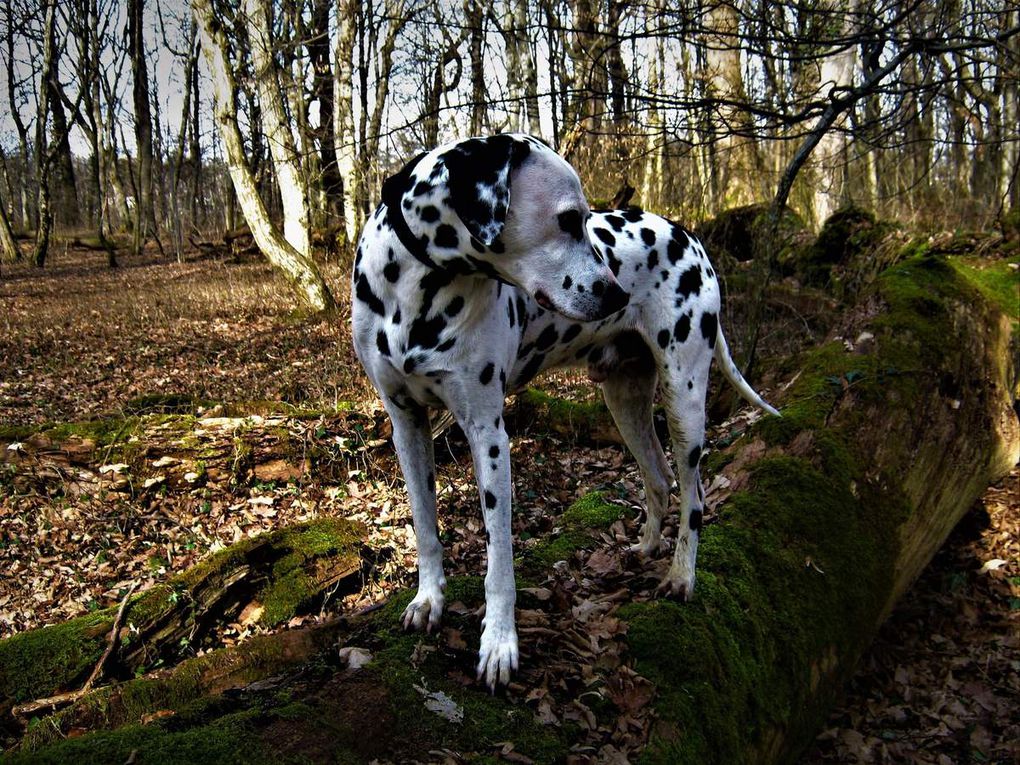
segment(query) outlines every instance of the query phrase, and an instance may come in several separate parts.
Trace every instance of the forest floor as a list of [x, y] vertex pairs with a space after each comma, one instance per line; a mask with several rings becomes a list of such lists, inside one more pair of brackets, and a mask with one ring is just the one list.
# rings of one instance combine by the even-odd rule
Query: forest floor
[[[0, 637], [118, 603], [129, 587], [148, 588], [224, 545], [288, 523], [320, 516], [346, 516], [367, 524], [372, 548], [386, 552], [373, 578], [362, 590], [297, 621], [308, 623], [364, 608], [413, 583], [413, 533], [396, 461], [384, 441], [387, 426], [351, 348], [345, 310], [327, 322], [294, 314], [289, 295], [270, 268], [258, 260], [194, 256], [181, 263], [167, 263], [151, 253], [106, 270], [103, 254], [58, 248], [45, 270], [5, 265], [0, 286], [0, 572]], [[889, 619], [861, 663], [845, 700], [802, 763], [1006, 763], [1020, 754], [1003, 743], [1020, 739], [1020, 475], [1017, 471], [986, 492]], [[624, 508], [622, 516], [578, 562], [585, 573], [556, 623], [540, 608], [527, 613], [544, 670], [523, 670], [514, 692], [541, 718], [587, 720], [583, 687], [564, 695], [595, 651], [612, 653], [615, 623], [600, 606], [579, 609], [577, 604], [607, 602], [625, 578], [631, 591], [650, 598], [665, 558], [643, 567], [620, 554], [621, 542], [636, 535], [641, 481], [633, 461], [621, 446], [578, 445], [537, 425], [514, 433], [515, 547], [525, 551], [554, 530], [558, 517], [580, 496], [599, 488]], [[455, 431], [437, 443], [442, 535], [450, 573], [480, 574], [485, 546], [466, 447]], [[641, 678], [627, 677], [620, 707], [628, 710], [628, 725], [593, 733], [589, 740], [603, 755], [634, 753], [653, 727]], [[545, 377], [543, 387], [592, 401], [594, 387], [579, 373]], [[241, 641], [260, 628], [243, 620], [224, 627], [200, 652]], [[710, 440], [723, 441], [748, 424], [748, 412], [710, 427]], [[328, 281], [342, 303], [347, 297], [346, 272], [334, 264], [325, 268]], [[585, 648], [552, 651], [556, 632], [595, 641]], [[728, 492], [707, 476], [708, 523]], [[441, 639], [458, 651], [465, 646], [459, 631], [447, 626]], [[538, 587], [535, 599], [560, 598], [560, 590]]]

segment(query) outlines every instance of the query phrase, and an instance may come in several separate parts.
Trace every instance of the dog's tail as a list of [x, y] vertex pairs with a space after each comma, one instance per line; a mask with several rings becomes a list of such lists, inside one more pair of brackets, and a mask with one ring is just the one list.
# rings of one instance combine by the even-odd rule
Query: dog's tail
[[779, 412], [762, 398], [746, 381], [732, 359], [722, 330], [721, 323], [717, 323], [716, 340], [714, 354], [724, 376], [737, 390], [744, 399], [753, 405], [770, 414], [777, 416], [781, 416]]

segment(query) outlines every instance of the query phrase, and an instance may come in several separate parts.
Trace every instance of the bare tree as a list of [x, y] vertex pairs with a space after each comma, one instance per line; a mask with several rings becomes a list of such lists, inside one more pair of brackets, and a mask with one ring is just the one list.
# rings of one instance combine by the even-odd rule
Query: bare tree
[[239, 203], [257, 244], [263, 253], [286, 277], [303, 303], [318, 311], [333, 310], [335, 302], [316, 265], [307, 252], [298, 250], [282, 235], [270, 218], [245, 155], [244, 141], [238, 125], [236, 106], [238, 87], [228, 57], [229, 44], [222, 21], [216, 17], [210, 0], [193, 0], [192, 6], [202, 39], [202, 50], [212, 77], [214, 102], [214, 116], [226, 151], [228, 168]]

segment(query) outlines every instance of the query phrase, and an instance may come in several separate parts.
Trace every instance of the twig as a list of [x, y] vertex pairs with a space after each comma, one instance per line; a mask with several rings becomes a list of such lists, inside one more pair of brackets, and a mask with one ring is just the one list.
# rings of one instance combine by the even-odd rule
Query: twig
[[101, 677], [104, 667], [117, 644], [119, 631], [128, 602], [137, 585], [132, 584], [123, 598], [115, 618], [107, 643], [107, 647], [84, 684], [80, 689], [40, 699], [13, 707], [12, 714], [17, 718], [21, 719], [45, 710], [54, 709], [73, 703], [91, 691], [96, 681]]

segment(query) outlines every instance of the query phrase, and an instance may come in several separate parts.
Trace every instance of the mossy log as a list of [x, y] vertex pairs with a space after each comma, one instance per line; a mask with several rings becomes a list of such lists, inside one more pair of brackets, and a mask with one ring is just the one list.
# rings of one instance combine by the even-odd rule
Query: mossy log
[[667, 601], [630, 604], [621, 609], [638, 670], [657, 685], [660, 726], [645, 755], [650, 763], [787, 763], [811, 740], [878, 627], [988, 483], [1007, 473], [1020, 456], [1020, 433], [1014, 408], [1009, 320], [944, 259], [920, 255], [882, 274], [871, 297], [847, 317], [836, 340], [787, 363], [779, 376], [794, 380], [781, 400], [783, 417], [760, 420], [749, 434], [716, 459], [734, 492], [702, 537], [696, 600], [686, 606]]
[[[119, 645], [106, 670], [114, 678], [129, 677], [159, 664], [173, 664], [200, 647], [213, 629], [236, 620], [245, 608], [251, 620], [267, 627], [279, 626], [335, 589], [342, 580], [352, 579], [351, 590], [361, 585], [363, 527], [342, 519], [321, 519], [248, 539], [226, 548], [188, 570], [130, 599], [121, 622]], [[118, 609], [109, 608], [59, 624], [19, 634], [0, 642], [0, 715], [7, 715], [19, 704], [77, 689], [104, 654]]]
[[[738, 440], [708, 460], [731, 493], [702, 533], [697, 590], [691, 603], [631, 598], [614, 613], [626, 623], [624, 654], [639, 674], [653, 682], [656, 720], [642, 763], [788, 763], [810, 742], [881, 622], [989, 481], [1005, 473], [1020, 455], [1020, 430], [1013, 407], [1015, 376], [1009, 351], [1010, 321], [969, 283], [965, 273], [943, 258], [916, 256], [882, 275], [870, 296], [843, 320], [831, 343], [780, 364], [775, 377], [787, 382], [777, 401], [785, 416], [759, 420]], [[482, 581], [476, 577], [452, 577], [446, 601], [467, 606], [448, 613], [446, 623], [466, 649], [400, 631], [398, 615], [412, 593], [400, 593], [378, 611], [304, 638], [272, 636], [255, 648], [256, 662], [235, 651], [182, 664], [165, 677], [145, 678], [108, 691], [112, 722], [124, 726], [64, 739], [76, 726], [95, 727], [84, 708], [66, 711], [32, 728], [12, 762], [339, 762], [460, 760], [491, 762], [507, 751], [538, 763], [565, 762], [580, 739], [577, 727], [538, 720], [531, 707], [490, 695], [467, 679], [478, 638], [477, 618], [467, 615], [482, 603]], [[567, 511], [558, 536], [525, 547], [518, 565], [522, 579], [538, 579], [575, 548], [600, 544], [587, 529], [614, 522], [621, 509], [594, 496]], [[371, 662], [355, 672], [330, 650], [288, 674], [287, 668], [335, 639], [371, 652]], [[189, 681], [201, 661], [228, 667], [231, 654], [252, 671], [203, 685]], [[615, 709], [598, 681], [589, 686], [590, 706], [611, 719]], [[440, 696], [456, 708], [457, 720], [444, 719], [423, 701]], [[275, 640], [302, 644], [274, 667]], [[521, 590], [521, 608], [535, 608]]]

